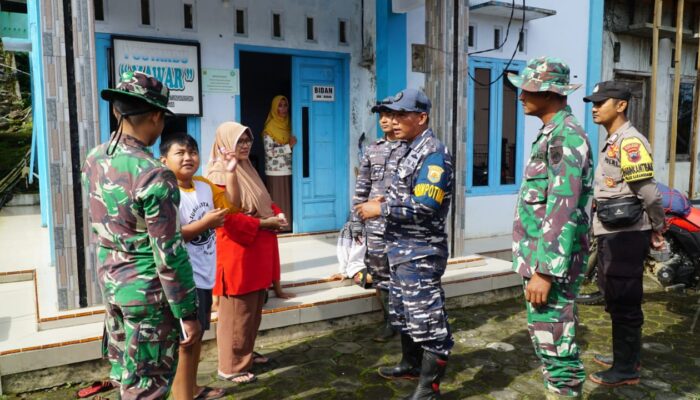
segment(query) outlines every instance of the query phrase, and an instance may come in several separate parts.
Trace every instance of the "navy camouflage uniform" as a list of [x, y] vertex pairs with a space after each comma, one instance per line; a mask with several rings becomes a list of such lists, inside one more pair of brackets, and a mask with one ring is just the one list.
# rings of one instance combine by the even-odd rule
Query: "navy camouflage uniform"
[[[407, 148], [406, 143], [400, 140], [392, 141], [382, 138], [368, 146], [360, 164], [353, 200], [353, 206], [363, 203], [379, 196], [386, 196], [387, 190], [391, 185], [397, 166], [398, 161], [404, 154]], [[389, 265], [384, 237], [386, 222], [384, 216], [365, 221], [367, 250], [365, 257], [365, 261], [376, 287], [387, 290], [390, 277]], [[355, 222], [361, 223], [359, 216], [353, 212], [353, 218]]]
[[437, 354], [448, 355], [454, 343], [452, 337], [445, 309], [445, 296], [441, 284], [441, 278], [446, 269], [448, 254], [447, 234], [445, 230], [445, 223], [452, 197], [453, 179], [453, 165], [452, 158], [447, 149], [437, 138], [431, 129], [427, 129], [410, 143], [406, 153], [400, 160], [385, 202], [381, 206], [381, 213], [386, 219], [385, 239], [388, 249], [388, 258], [391, 272], [390, 287], [390, 313], [393, 325], [403, 333], [407, 334], [424, 349]]

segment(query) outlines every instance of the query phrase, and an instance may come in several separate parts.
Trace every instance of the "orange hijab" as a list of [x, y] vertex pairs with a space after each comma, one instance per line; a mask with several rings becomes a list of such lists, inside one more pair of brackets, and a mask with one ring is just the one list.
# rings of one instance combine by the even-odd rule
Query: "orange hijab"
[[268, 135], [277, 143], [281, 145], [288, 144], [291, 136], [291, 128], [289, 118], [289, 114], [284, 117], [279, 116], [278, 111], [277, 112], [279, 104], [284, 99], [289, 106], [289, 102], [285, 96], [279, 95], [273, 98], [270, 111], [267, 118], [264, 126], [263, 133]]
[[[242, 211], [247, 214], [259, 218], [265, 218], [273, 216], [271, 197], [256, 170], [250, 161], [246, 160], [239, 160], [235, 171], [237, 175], [240, 191]], [[218, 185], [226, 185], [226, 173], [225, 162], [220, 155], [219, 148], [233, 150], [242, 136], [246, 134], [250, 136], [251, 141], [253, 136], [248, 127], [235, 122], [224, 122], [217, 128], [215, 139], [207, 166], [207, 179]]]

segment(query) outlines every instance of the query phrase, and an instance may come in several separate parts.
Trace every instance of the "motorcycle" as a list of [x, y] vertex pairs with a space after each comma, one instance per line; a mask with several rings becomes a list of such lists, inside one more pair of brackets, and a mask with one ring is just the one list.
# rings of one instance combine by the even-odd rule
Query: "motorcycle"
[[[663, 252], [651, 251], [645, 260], [644, 270], [646, 275], [650, 277], [667, 291], [690, 289], [700, 289], [700, 207], [700, 200], [689, 201], [685, 197], [685, 202], [690, 205], [688, 213], [680, 213], [669, 208], [665, 207], [665, 211], [668, 229], [664, 234], [667, 245], [667, 251]], [[602, 303], [604, 299], [603, 293], [598, 289], [597, 282], [598, 269], [597, 264], [597, 241], [592, 234], [590, 252], [586, 277], [576, 301], [580, 304], [595, 304]], [[681, 196], [679, 192], [674, 192]], [[664, 204], [668, 203], [665, 199]]]

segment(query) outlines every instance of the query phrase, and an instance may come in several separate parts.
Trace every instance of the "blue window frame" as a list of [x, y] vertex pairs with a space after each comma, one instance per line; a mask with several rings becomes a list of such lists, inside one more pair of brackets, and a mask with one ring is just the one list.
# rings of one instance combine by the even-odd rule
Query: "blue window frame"
[[[523, 159], [524, 114], [518, 98], [518, 90], [504, 77], [507, 72], [518, 72], [525, 66], [523, 61], [512, 61], [508, 66], [508, 60], [479, 57], [469, 57], [469, 73], [475, 79], [470, 79], [468, 89], [468, 107], [467, 150], [467, 177], [466, 182], [467, 192], [471, 195], [488, 195], [517, 193], [521, 178]], [[494, 82], [504, 72], [503, 78]]]

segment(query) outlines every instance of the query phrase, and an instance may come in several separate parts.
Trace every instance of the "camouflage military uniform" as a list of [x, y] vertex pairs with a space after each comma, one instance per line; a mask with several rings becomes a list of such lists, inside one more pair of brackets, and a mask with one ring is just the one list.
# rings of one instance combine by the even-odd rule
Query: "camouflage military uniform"
[[[587, 137], [568, 106], [554, 115], [552, 119], [541, 128], [533, 145], [518, 197], [513, 230], [513, 269], [523, 277], [524, 289], [535, 272], [553, 277], [546, 305], [536, 308], [527, 302], [528, 329], [538, 356], [542, 362], [546, 388], [555, 393], [566, 396], [579, 396], [585, 375], [575, 340], [577, 324], [576, 298], [587, 266], [589, 217], [587, 207], [592, 194], [593, 171], [590, 147]], [[532, 60], [520, 76], [508, 76], [514, 85], [528, 91], [550, 90], [565, 96], [577, 87], [568, 83], [568, 67], [560, 69], [563, 64], [556, 59]], [[556, 87], [547, 87], [552, 80], [559, 83]]]
[[386, 219], [385, 239], [388, 247], [388, 257], [391, 268], [390, 297], [392, 324], [405, 333], [425, 349], [435, 353], [448, 355], [453, 343], [444, 305], [445, 298], [441, 283], [441, 277], [444, 273], [448, 256], [447, 237], [445, 226], [452, 195], [453, 179], [452, 159], [446, 147], [437, 138], [429, 128], [413, 140], [408, 147], [406, 154], [400, 160], [385, 202], [381, 204], [382, 214]]
[[[112, 366], [110, 378], [120, 383], [122, 399], [158, 399], [167, 397], [176, 368], [179, 339], [178, 318], [191, 316], [196, 313], [196, 297], [192, 270], [179, 228], [178, 213], [179, 191], [175, 175], [152, 155], [147, 146], [132, 136], [124, 135], [118, 142], [98, 146], [89, 152], [82, 170], [82, 182], [88, 197], [90, 223], [94, 241], [97, 245], [98, 273], [106, 306], [106, 328], [108, 335], [108, 355]], [[107, 155], [107, 148], [114, 145], [112, 154]]]
[[[369, 146], [360, 164], [353, 200], [353, 206], [367, 201], [379, 196], [386, 196], [386, 193], [392, 182], [399, 158], [403, 156], [406, 148], [405, 141], [392, 141], [382, 138]], [[388, 289], [389, 274], [389, 267], [384, 235], [386, 221], [383, 216], [365, 222], [367, 247], [365, 262], [376, 286], [381, 289]], [[353, 214], [354, 221], [360, 221], [358, 214]]]

